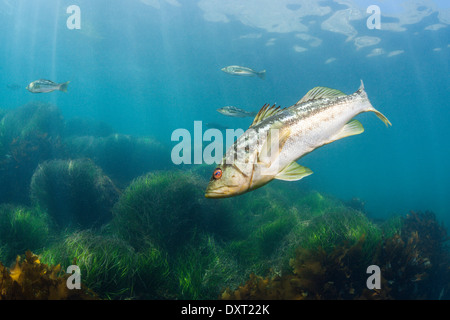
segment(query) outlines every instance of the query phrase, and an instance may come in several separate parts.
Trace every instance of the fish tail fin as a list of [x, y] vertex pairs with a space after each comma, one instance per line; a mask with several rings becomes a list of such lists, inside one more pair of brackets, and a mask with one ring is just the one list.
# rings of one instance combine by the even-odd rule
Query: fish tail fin
[[266, 74], [266, 70], [263, 70], [259, 72], [258, 71], [257, 75], [259, 78], [264, 79], [265, 79]]
[[[367, 111], [370, 111], [375, 113], [375, 114], [387, 127], [392, 126], [391, 122], [387, 119], [387, 117], [373, 107], [369, 101], [369, 107]], [[360, 86], [357, 92], [357, 93], [361, 94], [366, 97], [367, 101], [368, 100], [367, 95], [365, 91], [364, 85], [362, 80], [359, 81], [361, 81]]]
[[369, 111], [374, 112], [377, 117], [386, 125], [386, 127], [392, 126], [391, 122], [387, 119], [387, 117], [382, 114], [382, 113], [375, 109], [376, 108], [371, 107], [369, 110]]
[[360, 79], [360, 86], [358, 90], [359, 91], [364, 91], [365, 87], [364, 89], [364, 84], [362, 79]]
[[59, 86], [59, 90], [65, 92], [67, 92], [68, 86], [68, 85], [70, 82], [71, 81], [66, 81], [68, 82], [63, 83]]

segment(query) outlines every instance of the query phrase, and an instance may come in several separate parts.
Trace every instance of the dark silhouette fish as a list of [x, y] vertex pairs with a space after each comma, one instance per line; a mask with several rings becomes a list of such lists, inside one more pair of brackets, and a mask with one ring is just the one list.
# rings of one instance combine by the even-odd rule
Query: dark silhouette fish
[[6, 87], [11, 90], [16, 91], [22, 88], [24, 88], [17, 84], [7, 84]]

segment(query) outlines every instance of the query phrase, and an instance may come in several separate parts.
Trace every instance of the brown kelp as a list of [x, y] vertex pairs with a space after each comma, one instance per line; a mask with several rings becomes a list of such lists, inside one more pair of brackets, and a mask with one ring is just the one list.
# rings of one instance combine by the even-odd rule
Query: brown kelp
[[15, 265], [10, 269], [4, 267], [0, 261], [0, 300], [92, 300], [97, 298], [93, 292], [81, 284], [81, 289], [73, 290], [68, 289], [67, 282], [69, 275], [62, 271], [60, 265], [52, 266], [47, 265], [40, 262], [38, 257], [28, 250], [23, 257], [18, 256]]
[[277, 274], [266, 277], [251, 274], [249, 280], [235, 290], [228, 288], [221, 295], [221, 299], [281, 299], [285, 300], [336, 299], [357, 299], [366, 295], [367, 288], [365, 284], [367, 277], [365, 270], [363, 246], [365, 239], [361, 238], [357, 243], [352, 245], [346, 244], [335, 247], [330, 253], [321, 248], [312, 249], [298, 248], [295, 257], [290, 260], [291, 272], [281, 275]]
[[449, 238], [445, 227], [437, 221], [435, 215], [430, 212], [413, 212], [402, 218], [400, 231], [385, 240], [375, 263], [380, 266], [383, 275], [391, 289], [391, 296], [396, 299], [441, 299], [450, 297], [450, 256], [447, 242]]

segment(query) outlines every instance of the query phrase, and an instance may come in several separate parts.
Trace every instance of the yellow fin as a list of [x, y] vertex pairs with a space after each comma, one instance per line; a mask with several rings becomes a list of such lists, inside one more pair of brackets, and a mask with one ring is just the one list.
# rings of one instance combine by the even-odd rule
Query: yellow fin
[[275, 179], [287, 181], [296, 181], [301, 179], [307, 176], [312, 174], [313, 172], [308, 168], [300, 165], [294, 161], [283, 170], [275, 176]]
[[323, 87], [317, 86], [319, 87], [315, 87], [307, 92], [305, 96], [296, 103], [296, 105], [302, 103], [323, 98], [333, 98], [341, 96], [346, 96], [346, 94], [339, 90], [325, 87]]
[[361, 123], [358, 120], [354, 119], [350, 121], [341, 129], [341, 131], [334, 136], [332, 138], [330, 142], [334, 141], [350, 136], [360, 134], [364, 132], [364, 128]]
[[386, 116], [385, 116], [380, 112], [374, 108], [372, 109], [374, 110], [369, 110], [375, 113], [377, 117], [385, 123], [386, 127], [392, 126], [391, 122], [388, 120]]
[[265, 104], [260, 110], [257, 114], [254, 120], [250, 126], [251, 127], [252, 127], [263, 120], [269, 117], [282, 111], [284, 109], [280, 109], [280, 106], [276, 107], [275, 103], [274, 105], [270, 106], [270, 104]]

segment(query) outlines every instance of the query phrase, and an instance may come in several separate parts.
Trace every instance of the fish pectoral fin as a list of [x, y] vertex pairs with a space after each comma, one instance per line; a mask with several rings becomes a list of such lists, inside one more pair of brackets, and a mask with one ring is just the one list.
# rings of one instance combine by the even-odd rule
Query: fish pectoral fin
[[294, 161], [275, 176], [275, 179], [287, 181], [296, 181], [301, 179], [313, 173], [312, 170], [306, 167], [300, 165]]
[[350, 136], [360, 134], [364, 132], [364, 128], [361, 123], [358, 120], [354, 119], [350, 121], [334, 136], [333, 136], [330, 142], [334, 141]]

